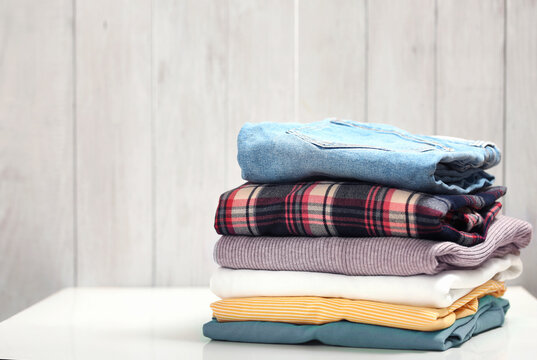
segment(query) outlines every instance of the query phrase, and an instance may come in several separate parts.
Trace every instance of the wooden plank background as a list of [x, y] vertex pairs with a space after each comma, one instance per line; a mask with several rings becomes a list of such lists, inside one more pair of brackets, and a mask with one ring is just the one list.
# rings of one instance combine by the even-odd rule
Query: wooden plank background
[[[505, 181], [508, 191], [505, 202], [506, 206], [505, 212], [509, 215], [527, 220], [536, 228], [537, 224], [537, 208], [534, 204], [537, 200], [537, 187], [533, 184], [537, 174], [537, 106], [537, 0], [523, 0], [521, 1], [508, 1], [506, 12], [506, 79], [505, 90], [506, 94], [505, 103], [506, 112], [504, 128], [505, 148], [504, 155]], [[537, 294], [537, 245], [534, 240], [522, 254], [525, 269], [521, 277], [516, 282], [523, 285], [536, 296]]]
[[46, 2], [27, 0], [0, 1], [0, 252], [2, 256], [0, 263], [0, 320], [18, 311], [65, 286], [72, 286], [75, 281], [74, 207], [73, 106], [73, 67], [72, 34], [73, 9], [71, 0], [53, 0]]
[[368, 2], [368, 53], [367, 120], [371, 122], [389, 123], [417, 133], [434, 134], [434, 96], [435, 78], [434, 74], [435, 14], [435, 2], [426, 0], [405, 0], [399, 1], [382, 0]]
[[[228, 16], [228, 7], [216, 6], [215, 0], [194, 0], [182, 1], [168, 0], [155, 2], [153, 37], [153, 85], [155, 136], [155, 235], [156, 285], [195, 285], [205, 283], [213, 267], [211, 245], [218, 238], [213, 228], [215, 200], [226, 189], [225, 178], [226, 173], [227, 87], [228, 54], [227, 50]], [[190, 60], [184, 61], [185, 53]], [[204, 18], [206, 22], [200, 22], [199, 18]]]
[[77, 285], [151, 285], [153, 269], [152, 214], [151, 60], [151, 3], [146, 0], [124, 0], [118, 1], [93, 0], [76, 2], [76, 46], [75, 50], [76, 88], [76, 153], [77, 259]]
[[[537, 173], [537, 0], [355, 0], [97, 0], [51, 0], [46, 5], [37, 0], [0, 1], [0, 248], [5, 258], [0, 267], [0, 320], [64, 286], [81, 285], [115, 286], [120, 285], [173, 286], [206, 284], [213, 268], [212, 247], [218, 238], [213, 229], [213, 217], [219, 194], [242, 182], [236, 159], [236, 136], [243, 122], [278, 121], [308, 122], [334, 116], [372, 122], [388, 122], [415, 132], [492, 140], [503, 149], [503, 163], [492, 172], [509, 187], [504, 212], [537, 224], [537, 192], [533, 182]], [[526, 272], [518, 282], [537, 294], [537, 246], [532, 245], [524, 254]]]

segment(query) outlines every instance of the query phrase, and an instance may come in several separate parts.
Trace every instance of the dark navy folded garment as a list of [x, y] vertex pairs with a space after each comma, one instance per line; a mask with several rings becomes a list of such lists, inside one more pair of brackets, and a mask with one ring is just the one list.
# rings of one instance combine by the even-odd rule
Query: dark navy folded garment
[[427, 332], [410, 330], [342, 321], [329, 323], [321, 325], [297, 325], [285, 323], [254, 321], [226, 322], [220, 323], [214, 319], [203, 326], [203, 334], [214, 340], [261, 343], [292, 344], [300, 344], [315, 341], [328, 345], [368, 348], [425, 350], [446, 350], [452, 347], [461, 345], [473, 336], [502, 325], [509, 306], [508, 300], [491, 296], [485, 296], [479, 300], [479, 309], [474, 315], [459, 319], [450, 327], [439, 331]]

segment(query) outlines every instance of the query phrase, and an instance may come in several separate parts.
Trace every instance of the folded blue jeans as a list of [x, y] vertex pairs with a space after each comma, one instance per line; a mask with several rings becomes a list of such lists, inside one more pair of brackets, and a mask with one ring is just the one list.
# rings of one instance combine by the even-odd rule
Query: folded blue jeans
[[313, 341], [318, 341], [324, 344], [341, 346], [392, 349], [435, 350], [446, 350], [452, 347], [461, 345], [473, 336], [502, 325], [505, 318], [505, 314], [509, 308], [509, 302], [505, 299], [488, 295], [480, 299], [478, 310], [475, 314], [456, 320], [454, 324], [448, 328], [439, 331], [425, 332], [343, 321], [329, 323], [321, 325], [298, 325], [286, 323], [256, 321], [220, 322], [213, 320], [203, 325], [203, 334], [211, 339], [228, 341], [262, 343], [293, 344], [301, 344]]
[[394, 187], [432, 193], [457, 194], [466, 194], [493, 183], [495, 177], [483, 171], [499, 163], [501, 156], [500, 151], [493, 143], [438, 136], [415, 135], [390, 125], [383, 124], [361, 123], [348, 120], [328, 119], [322, 121], [308, 124], [290, 123], [245, 123], [238, 136], [238, 160], [244, 180], [256, 183], [292, 182], [320, 177], [325, 177], [360, 180]]

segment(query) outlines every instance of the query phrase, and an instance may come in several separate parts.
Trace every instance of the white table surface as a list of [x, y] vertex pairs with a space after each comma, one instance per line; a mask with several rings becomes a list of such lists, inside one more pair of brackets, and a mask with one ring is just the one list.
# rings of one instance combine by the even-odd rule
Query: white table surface
[[320, 345], [278, 345], [235, 343], [211, 341], [203, 336], [201, 330], [202, 324], [211, 318], [209, 303], [217, 299], [207, 288], [71, 288], [63, 290], [10, 318], [0, 323], [0, 359], [100, 359], [203, 359], [207, 360], [246, 359], [296, 360], [301, 359], [422, 359], [537, 359], [537, 300], [521, 287], [511, 287], [505, 295], [512, 302], [504, 327], [477, 336], [461, 346], [444, 352], [407, 351], [346, 348]]

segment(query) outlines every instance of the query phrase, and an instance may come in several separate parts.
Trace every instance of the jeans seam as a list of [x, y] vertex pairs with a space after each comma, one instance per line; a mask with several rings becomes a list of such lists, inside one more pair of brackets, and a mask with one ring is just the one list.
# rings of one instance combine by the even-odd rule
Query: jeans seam
[[[330, 148], [367, 149], [391, 152], [425, 152], [435, 149], [426, 149], [396, 150], [380, 147], [365, 145], [345, 143], [338, 142], [322, 141], [317, 140], [301, 132], [304, 130], [320, 130], [325, 128], [330, 125], [324, 121], [323, 123], [303, 126], [300, 126], [286, 131], [287, 134], [291, 134], [308, 143], [324, 148]], [[454, 150], [434, 142], [428, 142], [421, 139], [412, 137], [396, 131], [385, 131], [369, 126], [364, 126], [343, 120], [329, 119], [330, 123], [335, 124], [343, 124], [351, 126], [358, 127], [380, 133], [390, 133], [417, 144], [425, 144], [436, 148], [439, 147], [448, 151]]]

